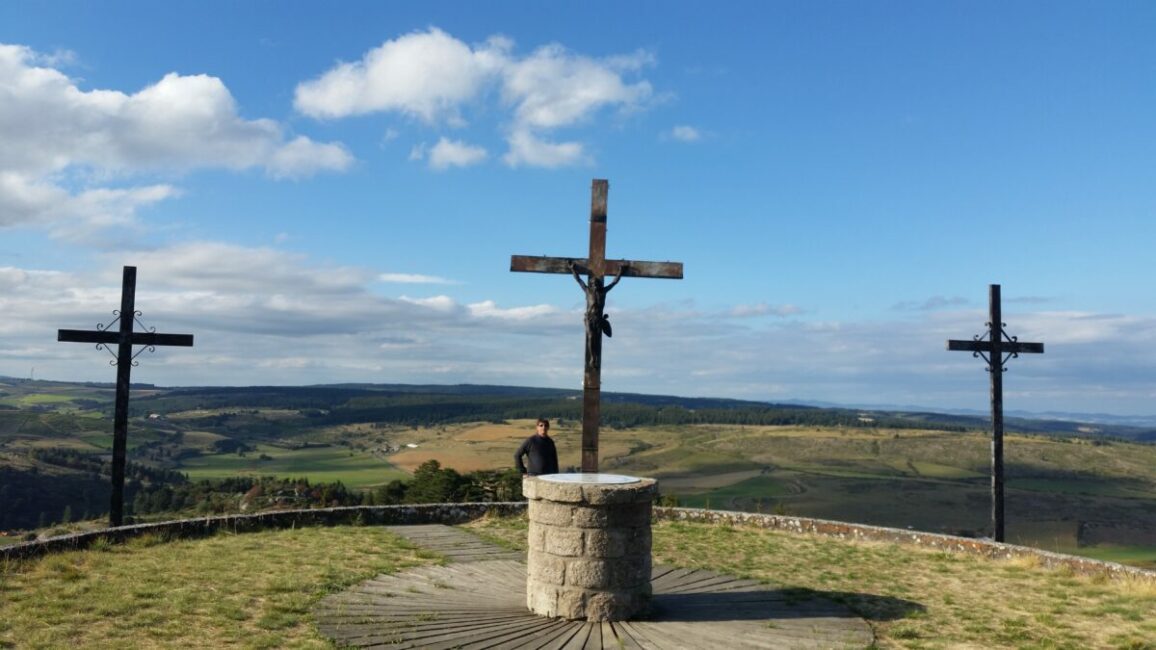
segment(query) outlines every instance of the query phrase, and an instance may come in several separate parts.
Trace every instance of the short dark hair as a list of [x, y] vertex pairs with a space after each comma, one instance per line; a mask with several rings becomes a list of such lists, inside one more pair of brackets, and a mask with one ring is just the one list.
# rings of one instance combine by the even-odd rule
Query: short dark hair
[[548, 419], [544, 418], [538, 418], [537, 423], [538, 424], [543, 424], [547, 430], [550, 428], [550, 423]]

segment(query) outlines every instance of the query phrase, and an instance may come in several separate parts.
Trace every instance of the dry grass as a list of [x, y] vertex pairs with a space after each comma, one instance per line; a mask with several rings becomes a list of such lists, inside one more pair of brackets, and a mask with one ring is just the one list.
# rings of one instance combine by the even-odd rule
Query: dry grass
[[533, 432], [533, 427], [527, 428], [527, 424], [516, 420], [515, 423], [503, 424], [480, 424], [469, 427], [454, 436], [455, 440], [463, 441], [484, 442], [504, 441], [515, 443], [519, 442], [527, 436], [528, 432]]
[[[169, 648], [332, 648], [317, 632], [309, 612], [319, 598], [372, 576], [433, 559], [376, 527], [339, 527], [264, 532], [167, 543], [155, 538], [84, 552], [56, 554], [40, 560], [0, 568], [0, 647]], [[1139, 650], [1156, 648], [1156, 584], [1146, 581], [1077, 576], [1068, 571], [1046, 569], [1031, 561], [992, 561], [912, 547], [847, 541], [757, 529], [663, 522], [654, 527], [654, 554], [656, 562], [760, 579], [782, 588], [818, 594], [844, 603], [871, 623], [881, 648], [943, 649], [968, 648], [1113, 648]], [[525, 548], [526, 520], [490, 518], [474, 523], [471, 529], [513, 548]]]
[[[416, 444], [417, 448], [404, 448], [388, 457], [389, 463], [410, 473], [427, 460], [436, 460], [443, 466], [461, 472], [513, 468], [513, 454], [522, 440], [534, 433], [535, 420], [510, 420], [504, 424], [478, 423], [413, 429], [396, 434], [395, 441], [400, 445]], [[562, 425], [555, 425], [551, 430], [551, 436], [555, 439], [561, 468], [580, 466], [580, 450], [581, 428], [576, 422]], [[628, 454], [631, 442], [626, 434], [610, 430], [604, 430], [600, 440], [600, 450], [604, 458]]]
[[[761, 580], [785, 588], [814, 592], [844, 603], [869, 621], [876, 633], [879, 648], [946, 649], [979, 648], [1024, 648], [1156, 650], [1156, 582], [1130, 579], [1117, 580], [1099, 576], [1074, 576], [1070, 571], [1046, 569], [1033, 560], [994, 561], [919, 548], [872, 542], [856, 542], [758, 529], [683, 523], [660, 522], [654, 528], [654, 562], [711, 570]], [[510, 546], [525, 546], [525, 521], [489, 519], [475, 523], [474, 530]]]
[[127, 545], [52, 555], [39, 560], [0, 568], [0, 648], [222, 648], [329, 648], [333, 645], [317, 633], [309, 612], [314, 603], [325, 595], [378, 574], [432, 560], [429, 554], [415, 550], [380, 528], [346, 527], [274, 531], [163, 543], [157, 538], [141, 538]]

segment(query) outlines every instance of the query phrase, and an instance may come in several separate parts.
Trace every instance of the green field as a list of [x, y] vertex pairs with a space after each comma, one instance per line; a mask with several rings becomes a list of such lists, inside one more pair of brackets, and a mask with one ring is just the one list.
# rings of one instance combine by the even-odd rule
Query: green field
[[[970, 536], [990, 535], [990, 436], [981, 430], [937, 429], [922, 420], [910, 427], [797, 424], [655, 424], [601, 427], [599, 449], [601, 471], [658, 478], [660, 492], [687, 506], [759, 511]], [[307, 479], [315, 483], [340, 482], [354, 491], [410, 478], [415, 469], [430, 459], [461, 473], [510, 468], [513, 450], [533, 425], [526, 415], [480, 420], [431, 420], [472, 408], [485, 399], [468, 393], [452, 397], [408, 393], [404, 399], [325, 397], [332, 389], [205, 390], [159, 402], [134, 389], [135, 411], [129, 425], [129, 462], [155, 469], [182, 472], [194, 480], [252, 476]], [[1007, 541], [1067, 552], [1113, 553], [1129, 562], [1150, 562], [1156, 539], [1156, 445], [1060, 435], [1008, 433], [1005, 441]], [[110, 388], [14, 381], [0, 387], [8, 403], [37, 405], [0, 412], [0, 469], [7, 470], [9, 494], [21, 493], [25, 511], [60, 518], [64, 503], [32, 508], [29, 504], [50, 494], [48, 489], [27, 490], [35, 481], [52, 481], [76, 470], [30, 459], [30, 450], [54, 447], [106, 454], [112, 443], [107, 407]], [[581, 445], [580, 421], [569, 417], [552, 428], [563, 467], [578, 466]], [[90, 475], [77, 474], [77, 480], [98, 481]]]
[[742, 509], [770, 512], [779, 501], [778, 497], [784, 497], [791, 493], [790, 487], [781, 480], [768, 476], [758, 476], [727, 486], [704, 492], [679, 497], [679, 504], [686, 507], [725, 509], [736, 509], [736, 506], [748, 506]]
[[0, 385], [0, 393], [9, 393], [0, 398], [0, 406], [5, 406], [19, 408], [50, 408], [63, 411], [75, 411], [81, 408], [79, 404], [84, 403], [88, 404], [97, 403], [108, 405], [113, 401], [113, 391], [71, 386], [61, 386], [50, 389], [30, 390], [13, 390], [16, 387]]
[[1129, 498], [1151, 498], [1151, 493], [1141, 488], [1133, 487], [1126, 482], [1103, 480], [1087, 479], [1012, 478], [1006, 485], [1011, 488], [1051, 493]]
[[56, 394], [45, 394], [26, 395], [14, 401], [20, 405], [26, 406], [59, 405], [72, 402], [71, 396]]
[[[350, 489], [366, 488], [386, 483], [391, 480], [409, 478], [408, 474], [385, 461], [366, 454], [339, 447], [314, 447], [302, 449], [288, 449], [267, 445], [259, 445], [256, 449], [241, 456], [235, 453], [201, 456], [185, 460], [179, 469], [193, 480], [218, 479], [240, 476], [275, 476], [285, 478], [307, 478], [311, 483], [340, 482]], [[262, 455], [269, 457], [266, 461], [261, 459]]]
[[1071, 549], [1071, 553], [1099, 560], [1131, 565], [1151, 569], [1156, 569], [1156, 546], [1112, 546], [1106, 545]]
[[908, 466], [915, 470], [922, 477], [954, 480], [959, 479], [968, 479], [985, 478], [986, 474], [959, 467], [936, 463], [926, 462], [913, 462]]

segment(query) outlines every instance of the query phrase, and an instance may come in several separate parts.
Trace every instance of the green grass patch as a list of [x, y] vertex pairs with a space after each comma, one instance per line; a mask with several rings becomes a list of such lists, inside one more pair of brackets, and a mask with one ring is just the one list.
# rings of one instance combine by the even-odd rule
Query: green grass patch
[[374, 526], [269, 531], [242, 535], [221, 535], [210, 539], [113, 546], [101, 551], [62, 553], [0, 569], [0, 647], [43, 648], [77, 647], [188, 648], [261, 647], [329, 648], [333, 645], [318, 633], [309, 612], [319, 598], [381, 573], [430, 562], [402, 540]]
[[784, 464], [781, 468], [806, 474], [841, 478], [893, 480], [901, 477], [899, 473], [895, 468], [887, 466], [872, 467], [862, 466], [842, 466], [818, 464], [796, 464], [788, 465]]
[[44, 393], [24, 395], [16, 400], [19, 405], [24, 406], [35, 406], [58, 405], [72, 402], [72, 397], [67, 395]]
[[[88, 433], [77, 436], [77, 438], [87, 445], [97, 448], [111, 450], [113, 446], [113, 436], [111, 432], [112, 425], [109, 424], [110, 432], [106, 434], [104, 433]], [[131, 429], [128, 435], [132, 435]]]
[[922, 477], [951, 480], [983, 478], [987, 475], [963, 468], [953, 466], [927, 462], [915, 461], [911, 463]]
[[[659, 522], [653, 527], [653, 562], [709, 570], [763, 581], [785, 593], [822, 596], [844, 604], [871, 623], [880, 648], [1152, 648], [1152, 632], [1156, 630], [1156, 582], [1075, 575], [1063, 569], [1049, 569], [1029, 560], [1001, 561], [910, 546], [836, 539], [753, 528], [679, 522]], [[506, 545], [524, 549], [527, 543], [525, 518], [505, 519], [489, 518], [471, 524], [471, 529]]]
[[[191, 480], [218, 479], [240, 476], [275, 476], [283, 478], [305, 478], [312, 482], [340, 482], [352, 490], [382, 484], [394, 479], [409, 479], [409, 474], [374, 456], [342, 447], [325, 447], [298, 449], [288, 449], [265, 445], [261, 445], [242, 456], [234, 453], [209, 455], [186, 459], [178, 470], [186, 473]], [[262, 455], [268, 456], [268, 460], [261, 460]]]
[[1121, 546], [1104, 545], [1100, 546], [1084, 547], [1070, 550], [1071, 553], [1103, 561], [1108, 561], [1150, 569], [1156, 569], [1156, 546]]
[[[256, 647], [332, 648], [331, 642], [321, 637], [309, 612], [319, 599], [378, 574], [436, 560], [377, 527], [340, 527], [273, 531], [168, 542], [156, 537], [84, 552], [62, 553], [0, 567], [0, 647], [78, 647], [189, 648]], [[1156, 583], [1133, 580], [1111, 580], [1044, 568], [1029, 560], [998, 561], [909, 546], [835, 539], [752, 528], [661, 521], [654, 526], [654, 562], [761, 580], [788, 596], [829, 598], [845, 605], [872, 625], [879, 648], [1150, 648], [1156, 607]], [[486, 518], [470, 525], [470, 529], [513, 548], [526, 548], [526, 521], [522, 518]]]
[[1007, 481], [1007, 488], [1062, 494], [1133, 498], [1152, 498], [1152, 492], [1131, 489], [1117, 481], [1104, 481], [1086, 478], [1072, 479], [1028, 478], [1012, 478]]
[[770, 476], [757, 476], [731, 485], [701, 493], [679, 496], [679, 504], [688, 507], [701, 508], [708, 507], [730, 509], [731, 505], [738, 501], [744, 501], [753, 504], [767, 504], [767, 502], [791, 493], [789, 487], [782, 482]]
[[630, 456], [628, 465], [636, 465], [641, 468], [659, 469], [664, 473], [674, 474], [713, 473], [721, 473], [754, 469], [758, 469], [760, 465], [747, 459], [736, 453], [719, 452], [694, 446], [678, 446], [671, 448], [664, 448], [648, 451]]

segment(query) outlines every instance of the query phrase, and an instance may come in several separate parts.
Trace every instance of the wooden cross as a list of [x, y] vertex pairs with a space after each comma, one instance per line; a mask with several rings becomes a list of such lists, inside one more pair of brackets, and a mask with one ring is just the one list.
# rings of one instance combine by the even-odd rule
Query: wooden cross
[[[656, 262], [625, 260], [609, 260], [605, 258], [607, 214], [608, 180], [595, 179], [592, 184], [592, 193], [589, 244], [589, 255], [585, 258], [573, 258], [526, 256], [511, 256], [511, 271], [520, 272], [554, 273], [572, 275], [586, 294], [587, 304], [585, 319], [586, 340], [584, 381], [583, 385], [582, 472], [598, 473], [598, 437], [600, 421], [600, 379], [602, 335], [611, 336], [611, 330], [608, 318], [604, 311], [606, 294], [624, 277], [637, 277], [683, 279], [683, 264], [678, 262]], [[606, 276], [613, 276], [613, 280], [608, 286], [605, 282]], [[580, 275], [585, 275], [587, 279], [583, 281]]]
[[987, 369], [991, 378], [992, 439], [991, 516], [994, 541], [1004, 542], [1004, 476], [1003, 453], [1003, 394], [1002, 377], [1009, 359], [1018, 357], [1020, 353], [1044, 353], [1044, 343], [1021, 342], [1015, 337], [1009, 337], [1003, 329], [1006, 324], [1002, 322], [1001, 308], [1000, 285], [992, 284], [989, 288], [990, 321], [986, 324], [988, 331], [982, 335], [977, 335], [971, 340], [947, 340], [948, 351], [971, 351], [974, 357], [983, 358], [988, 364]]
[[[96, 331], [58, 329], [58, 341], [69, 342], [95, 343], [97, 348], [112, 351], [108, 346], [116, 344], [117, 350], [111, 363], [117, 367], [112, 468], [112, 489], [109, 520], [110, 527], [121, 526], [123, 519], [124, 484], [126, 457], [128, 410], [131, 367], [137, 365], [133, 351], [133, 345], [141, 345], [154, 352], [156, 346], [193, 346], [193, 336], [184, 334], [157, 334], [154, 329], [143, 332], [133, 332], [133, 325], [140, 313], [135, 310], [136, 267], [124, 266], [123, 273], [121, 309], [115, 313], [119, 317], [107, 326], [98, 325]], [[119, 329], [114, 331], [110, 328], [119, 321]]]

